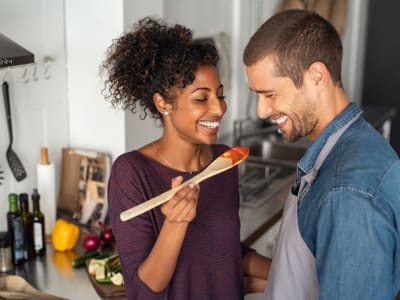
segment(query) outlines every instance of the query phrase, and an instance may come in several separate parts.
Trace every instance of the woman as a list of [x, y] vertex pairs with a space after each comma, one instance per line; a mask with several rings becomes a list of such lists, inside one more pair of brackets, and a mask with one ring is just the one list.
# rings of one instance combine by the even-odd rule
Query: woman
[[109, 213], [124, 276], [127, 299], [231, 299], [242, 299], [244, 294], [243, 282], [244, 276], [260, 286], [253, 289], [261, 292], [265, 286], [266, 260], [252, 251], [242, 251], [240, 236], [238, 185], [238, 172], [237, 167], [201, 183], [201, 191], [199, 186], [191, 185], [180, 190], [165, 204], [126, 222], [122, 222], [119, 217], [121, 212], [145, 201], [196, 175], [229, 147], [215, 144], [220, 123], [227, 108], [223, 88], [216, 69], [218, 54], [214, 46], [193, 42], [191, 30], [179, 25], [169, 26], [160, 21], [149, 18], [138, 21], [134, 30], [117, 39], [110, 48], [103, 66], [107, 72], [106, 86], [110, 92], [109, 100], [113, 104], [135, 112], [139, 104], [144, 114], [161, 120], [164, 132], [160, 138], [138, 149], [121, 155], [113, 164], [108, 187]]

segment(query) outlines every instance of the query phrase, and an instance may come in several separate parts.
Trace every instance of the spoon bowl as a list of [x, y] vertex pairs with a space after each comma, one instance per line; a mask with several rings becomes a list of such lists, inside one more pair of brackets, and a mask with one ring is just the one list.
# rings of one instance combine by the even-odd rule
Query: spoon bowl
[[185, 182], [165, 192], [142, 203], [124, 211], [120, 215], [120, 219], [123, 221], [127, 221], [162, 204], [170, 200], [177, 191], [190, 183], [197, 184], [207, 179], [230, 169], [242, 162], [249, 156], [249, 148], [241, 146], [237, 146], [226, 151], [219, 156], [201, 172]]

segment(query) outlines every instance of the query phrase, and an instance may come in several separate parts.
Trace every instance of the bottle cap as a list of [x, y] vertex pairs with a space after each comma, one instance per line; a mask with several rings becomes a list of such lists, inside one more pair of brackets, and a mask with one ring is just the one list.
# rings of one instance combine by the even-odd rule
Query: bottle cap
[[33, 192], [31, 196], [33, 201], [41, 199], [40, 198], [40, 193], [39, 195], [38, 190], [39, 189], [35, 188], [34, 187]]
[[26, 210], [29, 210], [29, 204], [28, 200], [29, 198], [27, 193], [23, 193], [19, 194], [19, 204], [21, 208], [24, 207], [26, 207]]
[[13, 193], [10, 193], [8, 196], [9, 204], [14, 204], [18, 205], [18, 201], [17, 194]]
[[44, 165], [45, 165], [49, 164], [48, 155], [48, 148], [46, 147], [42, 147], [41, 150], [41, 163], [39, 164]]

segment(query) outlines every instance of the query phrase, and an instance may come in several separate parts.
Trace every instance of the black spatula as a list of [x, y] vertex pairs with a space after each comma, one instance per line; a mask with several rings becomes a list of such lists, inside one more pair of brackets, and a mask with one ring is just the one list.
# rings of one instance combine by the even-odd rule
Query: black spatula
[[6, 154], [8, 163], [13, 174], [17, 181], [23, 180], [27, 175], [23, 165], [18, 157], [12, 148], [13, 138], [12, 128], [11, 113], [10, 105], [9, 88], [7, 82], [3, 82], [2, 86], [5, 108], [10, 141]]
[[4, 180], [3, 172], [4, 173], [0, 168], [0, 185], [2, 185], [2, 180]]

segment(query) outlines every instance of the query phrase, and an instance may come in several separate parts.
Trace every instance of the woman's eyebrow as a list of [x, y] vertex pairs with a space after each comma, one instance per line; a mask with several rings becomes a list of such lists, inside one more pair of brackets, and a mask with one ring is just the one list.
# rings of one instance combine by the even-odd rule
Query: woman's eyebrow
[[[195, 88], [191, 93], [193, 93], [199, 90], [211, 91], [211, 88], [207, 87], [197, 87], [199, 88]], [[217, 88], [218, 91], [220, 89], [223, 88], [223, 84], [220, 84]]]

